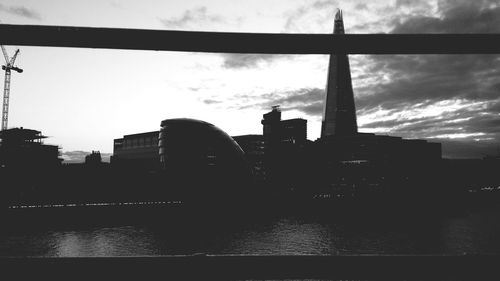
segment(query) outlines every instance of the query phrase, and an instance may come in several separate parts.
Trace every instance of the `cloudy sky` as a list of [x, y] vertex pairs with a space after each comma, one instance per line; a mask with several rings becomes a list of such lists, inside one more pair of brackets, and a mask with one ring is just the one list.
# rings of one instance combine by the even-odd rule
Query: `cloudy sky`
[[[105, 153], [111, 153], [113, 139], [128, 134], [157, 130], [162, 119], [185, 117], [201, 119], [212, 123], [233, 135], [262, 133], [260, 118], [273, 105], [281, 105], [284, 118], [304, 118], [308, 120], [308, 138], [314, 140], [319, 137], [328, 59], [325, 55], [285, 55], [217, 54], [18, 46], [21, 50], [16, 64], [25, 70], [22, 74], [13, 73], [12, 78], [9, 127], [23, 127], [37, 129], [50, 137], [48, 143], [60, 145], [63, 152], [100, 150]], [[500, 0], [486, 1], [439, 0], [435, 1], [397, 0], [390, 1], [280, 0], [184, 0], [180, 1], [32, 0], [1, 0], [0, 5], [0, 19], [3, 23], [182, 30], [287, 33], [332, 33], [335, 8], [342, 8], [346, 33], [500, 33]], [[360, 131], [414, 138], [424, 138], [443, 143], [443, 154], [447, 157], [478, 157], [496, 153], [500, 145], [500, 56], [492, 55], [350, 55], [351, 69]], [[11, 56], [17, 46], [7, 46]]]

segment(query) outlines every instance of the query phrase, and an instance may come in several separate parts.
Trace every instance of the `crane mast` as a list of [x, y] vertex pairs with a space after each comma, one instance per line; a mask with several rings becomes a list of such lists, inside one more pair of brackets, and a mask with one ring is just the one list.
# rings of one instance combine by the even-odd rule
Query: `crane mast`
[[8, 118], [9, 96], [10, 92], [10, 81], [11, 73], [10, 68], [6, 68], [5, 71], [4, 92], [3, 98], [2, 117], [2, 125], [1, 130], [7, 130]]
[[19, 52], [18, 48], [15, 53], [9, 61], [9, 58], [7, 52], [4, 46], [2, 44], [1, 47], [6, 63], [5, 65], [2, 65], [2, 69], [5, 70], [4, 93], [3, 97], [2, 116], [2, 125], [1, 129], [6, 131], [8, 123], [8, 116], [9, 102], [10, 90], [11, 70], [15, 70], [19, 73], [23, 73], [23, 70], [19, 68], [14, 66], [15, 61]]

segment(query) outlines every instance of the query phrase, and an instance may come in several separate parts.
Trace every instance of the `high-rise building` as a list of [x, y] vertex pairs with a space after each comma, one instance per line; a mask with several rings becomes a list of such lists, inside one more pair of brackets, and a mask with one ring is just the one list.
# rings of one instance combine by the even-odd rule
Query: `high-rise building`
[[[321, 131], [321, 137], [318, 141], [324, 146], [322, 149], [330, 159], [335, 158], [342, 161], [388, 160], [393, 161], [404, 159], [412, 161], [419, 159], [433, 160], [441, 158], [441, 145], [430, 143], [424, 140], [405, 140], [400, 137], [378, 135], [358, 132], [354, 99], [349, 62], [347, 54], [337, 53], [330, 56], [326, 93], [325, 108]], [[344, 34], [342, 11], [338, 10], [335, 15], [334, 34]]]
[[[334, 136], [347, 136], [357, 134], [357, 127], [356, 114], [350, 70], [349, 60], [347, 54], [343, 53], [336, 53], [330, 55], [327, 84], [326, 89], [326, 98], [321, 133], [321, 137]], [[342, 11], [338, 10], [335, 16], [334, 27], [334, 34], [344, 34], [344, 28], [342, 15]]]
[[263, 126], [263, 135], [266, 140], [268, 146], [273, 147], [282, 144], [299, 144], [301, 145], [305, 143], [307, 139], [307, 120], [300, 118], [281, 120], [281, 112], [279, 106], [273, 106], [271, 112], [264, 114], [261, 123]]

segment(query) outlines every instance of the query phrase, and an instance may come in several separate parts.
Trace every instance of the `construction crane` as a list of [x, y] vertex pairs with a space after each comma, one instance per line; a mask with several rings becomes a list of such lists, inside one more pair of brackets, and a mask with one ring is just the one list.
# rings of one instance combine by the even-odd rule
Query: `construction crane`
[[6, 63], [6, 64], [2, 66], [2, 70], [5, 70], [4, 94], [3, 98], [2, 117], [2, 125], [1, 130], [7, 130], [8, 118], [9, 98], [10, 92], [10, 87], [11, 69], [19, 73], [23, 73], [23, 70], [15, 66], [14, 65], [16, 58], [19, 53], [19, 49], [16, 50], [14, 54], [10, 59], [4, 46], [0, 44]]

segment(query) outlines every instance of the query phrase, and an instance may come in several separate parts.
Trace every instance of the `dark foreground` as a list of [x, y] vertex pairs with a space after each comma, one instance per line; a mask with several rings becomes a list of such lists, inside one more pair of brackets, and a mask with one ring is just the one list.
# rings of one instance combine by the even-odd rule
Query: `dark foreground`
[[70, 207], [10, 209], [2, 213], [2, 231], [0, 235], [0, 265], [3, 276], [15, 275], [18, 279], [72, 279], [74, 275], [84, 279], [134, 279], [205, 280], [285, 279], [388, 280], [499, 280], [496, 266], [500, 260], [500, 209], [494, 206], [470, 209], [464, 208], [459, 212], [428, 212], [425, 205], [411, 210], [377, 204], [365, 205], [353, 204], [347, 205], [304, 204], [294, 203], [271, 206], [260, 204], [243, 208], [191, 208], [182, 204]]
[[90, 258], [0, 258], [0, 265], [3, 269], [4, 276], [14, 276], [18, 279], [26, 279], [35, 278], [63, 280], [75, 276], [86, 279], [110, 279], [115, 280], [132, 278], [140, 280], [164, 279], [173, 280], [205, 280], [286, 279], [295, 278], [306, 279], [368, 280], [495, 280], [499, 277], [496, 266], [500, 260], [500, 256], [480, 255], [448, 256], [218, 256], [197, 255], [193, 256], [172, 256], [150, 257]]

